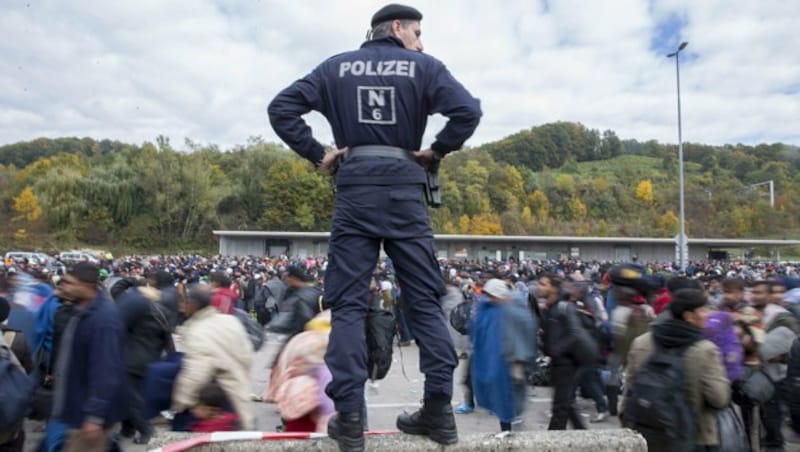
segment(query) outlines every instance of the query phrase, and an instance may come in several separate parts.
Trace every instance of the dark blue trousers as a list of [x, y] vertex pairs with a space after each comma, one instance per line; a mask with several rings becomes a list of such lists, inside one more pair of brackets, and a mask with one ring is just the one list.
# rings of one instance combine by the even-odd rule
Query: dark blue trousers
[[351, 185], [338, 187], [329, 247], [328, 265], [325, 277], [325, 299], [332, 310], [332, 329], [325, 359], [333, 378], [326, 390], [339, 412], [361, 412], [364, 398], [364, 387], [367, 377], [367, 350], [365, 338], [365, 320], [368, 307], [370, 279], [375, 270], [381, 245], [393, 262], [397, 281], [403, 294], [406, 318], [420, 351], [420, 371], [425, 374], [425, 398], [448, 398], [452, 397], [453, 371], [457, 364], [457, 358], [440, 303], [446, 289], [435, 255], [432, 231], [429, 224], [427, 208], [423, 200], [423, 185]]

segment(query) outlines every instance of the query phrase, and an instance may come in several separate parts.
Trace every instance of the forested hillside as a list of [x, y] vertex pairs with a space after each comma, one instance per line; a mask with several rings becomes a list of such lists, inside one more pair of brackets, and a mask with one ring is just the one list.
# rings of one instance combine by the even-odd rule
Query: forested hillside
[[[0, 247], [52, 249], [81, 245], [102, 245], [112, 249], [143, 250], [213, 249], [212, 229], [255, 229], [316, 231], [329, 229], [333, 200], [331, 181], [284, 147], [252, 137], [247, 144], [228, 151], [187, 141], [180, 147], [173, 147], [166, 138], [158, 137], [155, 142], [138, 145], [87, 138], [40, 139], [0, 147], [0, 217], [5, 218]], [[675, 236], [678, 226], [677, 146], [621, 139], [612, 131], [601, 132], [576, 123], [562, 122], [533, 127], [492, 143], [454, 153], [442, 162], [443, 208], [431, 211], [436, 232], [486, 234]], [[711, 146], [685, 143], [687, 233], [693, 237], [760, 237], [797, 238], [800, 224], [800, 149], [781, 144]], [[749, 185], [774, 180], [775, 202], [771, 208], [767, 187]]]

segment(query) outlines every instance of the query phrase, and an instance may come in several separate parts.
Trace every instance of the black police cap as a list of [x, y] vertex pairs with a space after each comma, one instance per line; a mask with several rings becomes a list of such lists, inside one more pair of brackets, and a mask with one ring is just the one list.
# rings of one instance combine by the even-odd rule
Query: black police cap
[[286, 269], [289, 276], [294, 277], [302, 281], [307, 282], [313, 281], [315, 279], [303, 268], [297, 264], [292, 264]]
[[376, 25], [387, 21], [396, 20], [407, 20], [422, 21], [422, 14], [416, 9], [412, 7], [398, 4], [388, 4], [376, 12], [373, 16], [371, 22], [371, 27], [375, 27]]

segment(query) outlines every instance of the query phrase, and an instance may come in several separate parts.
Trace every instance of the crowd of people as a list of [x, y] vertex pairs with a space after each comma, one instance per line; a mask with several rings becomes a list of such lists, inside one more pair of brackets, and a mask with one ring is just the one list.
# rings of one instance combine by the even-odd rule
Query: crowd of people
[[[481, 406], [498, 416], [502, 430], [511, 430], [525, 406], [525, 391], [519, 391], [525, 378], [542, 374], [534, 343], [547, 358], [548, 381], [553, 385], [551, 430], [564, 430], [570, 422], [575, 429], [587, 428], [574, 403], [577, 393], [594, 401], [597, 412], [591, 422], [601, 422], [618, 415], [620, 423], [645, 435], [650, 450], [784, 450], [783, 426], [788, 423], [795, 432], [800, 432], [800, 379], [800, 281], [796, 265], [765, 263], [743, 264], [699, 263], [690, 265], [685, 272], [674, 271], [672, 264], [615, 264], [567, 262], [537, 264], [529, 276], [511, 263], [498, 266], [488, 280], [450, 271], [449, 275], [459, 282], [467, 303], [472, 305], [470, 328], [464, 331], [466, 309], [453, 308], [450, 319], [455, 329], [471, 336], [470, 362], [464, 376], [465, 398], [455, 411], [465, 416]], [[538, 339], [526, 338], [531, 329], [539, 333]]]
[[[155, 433], [150, 420], [158, 416], [168, 418], [174, 430], [205, 432], [256, 428], [249, 402], [259, 400], [277, 404], [286, 431], [323, 431], [335, 410], [324, 390], [332, 378], [324, 357], [331, 325], [323, 290], [326, 258], [291, 259], [284, 257], [131, 256], [94, 263], [82, 262], [54, 271], [24, 262], [13, 263], [0, 271], [0, 315], [4, 341], [21, 371], [37, 381], [26, 416], [47, 422], [40, 450], [107, 450], [124, 437], [145, 445]], [[660, 395], [647, 392], [658, 356], [678, 356], [684, 362], [678, 368], [692, 430], [691, 446], [710, 451], [725, 441], [718, 416], [731, 416], [742, 424], [743, 442], [777, 451], [783, 446], [784, 407], [800, 408], [800, 388], [793, 378], [800, 378], [800, 268], [791, 264], [696, 262], [680, 273], [672, 263], [615, 264], [610, 262], [554, 261], [442, 261], [438, 262], [448, 290], [440, 303], [461, 358], [466, 360], [464, 401], [454, 411], [465, 416], [481, 406], [497, 416], [501, 430], [510, 431], [521, 419], [532, 377], [546, 371], [553, 392], [551, 429], [587, 428], [575, 407], [576, 393], [596, 402], [595, 423], [618, 415], [621, 423], [641, 431], [652, 444], [667, 444], [656, 427], [641, 424], [648, 414], [634, 401]], [[402, 282], [396, 276], [390, 258], [377, 262], [370, 287], [370, 309], [392, 311], [397, 323], [396, 346], [408, 346], [417, 336], [405, 319]], [[254, 354], [263, 341], [264, 329], [289, 337], [271, 368], [270, 382], [262, 395], [252, 395], [250, 377]], [[23, 450], [26, 432], [19, 422], [0, 432], [0, 450]], [[791, 427], [800, 430], [800, 410], [789, 409]]]

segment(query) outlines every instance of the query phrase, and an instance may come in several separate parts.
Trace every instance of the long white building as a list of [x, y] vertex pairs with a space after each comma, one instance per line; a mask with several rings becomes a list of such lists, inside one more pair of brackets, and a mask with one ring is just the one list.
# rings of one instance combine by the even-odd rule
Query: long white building
[[[625, 261], [635, 257], [642, 261], [675, 261], [677, 254], [676, 240], [672, 238], [539, 236], [501, 236], [436, 234], [435, 239], [438, 257], [452, 259], [506, 259], [511, 256], [517, 259], [559, 259], [568, 257], [585, 260], [608, 260]], [[327, 255], [329, 232], [227, 231], [213, 231], [219, 239], [219, 251], [220, 255], [289, 256], [295, 258], [313, 257]], [[760, 258], [779, 260], [781, 247], [800, 246], [800, 240], [745, 239], [688, 238], [688, 260], [721, 259], [745, 259], [751, 257], [753, 249], [761, 250]]]

